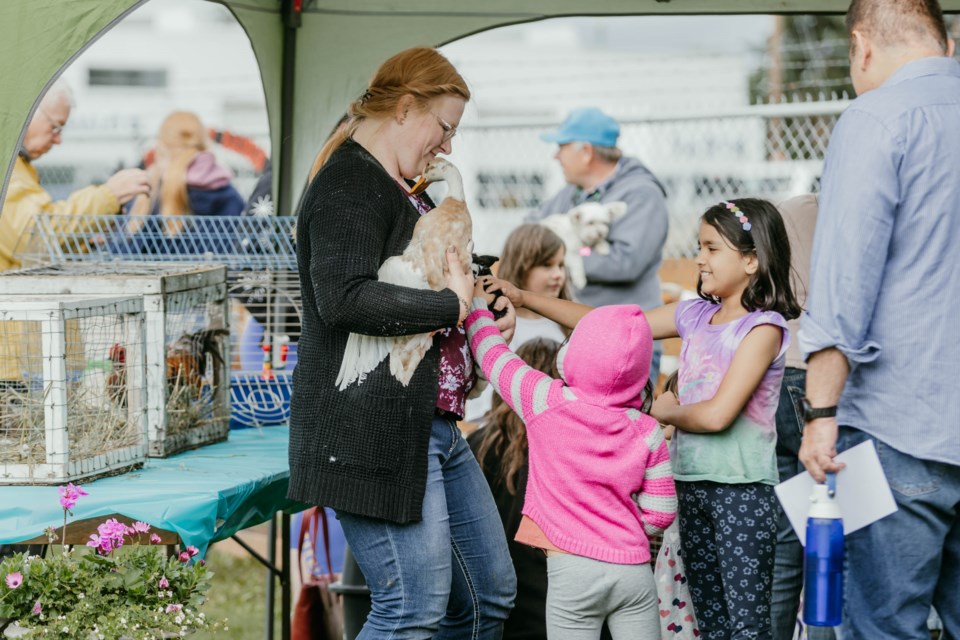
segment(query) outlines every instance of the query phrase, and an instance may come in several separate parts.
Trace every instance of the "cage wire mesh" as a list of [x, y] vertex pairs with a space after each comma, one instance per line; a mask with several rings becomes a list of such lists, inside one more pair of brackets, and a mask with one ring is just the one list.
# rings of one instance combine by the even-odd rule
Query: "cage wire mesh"
[[[228, 374], [229, 356], [225, 308], [226, 295], [225, 282], [220, 285], [173, 293], [165, 300], [164, 323], [163, 360], [148, 357], [148, 379], [158, 380], [164, 392], [164, 414], [151, 445], [151, 455], [165, 457], [183, 450], [226, 440], [229, 428]], [[155, 367], [163, 371], [149, 371]]]
[[[229, 416], [227, 316], [226, 271], [224, 267], [186, 263], [76, 262], [29, 268], [0, 274], [0, 294], [55, 294], [132, 295], [142, 296], [144, 302], [147, 380], [148, 453], [155, 457], [165, 457], [186, 449], [221, 441], [227, 437]], [[112, 357], [122, 364], [126, 354], [121, 348]]]
[[[122, 472], [142, 465], [145, 454], [145, 416], [142, 301], [138, 298], [96, 298], [0, 295], [0, 484], [57, 484]], [[121, 362], [116, 355], [122, 352], [126, 355]]]
[[[290, 372], [296, 361], [296, 347], [300, 332], [301, 304], [294, 243], [295, 218], [256, 216], [231, 217], [213, 216], [191, 216], [138, 218], [127, 216], [62, 216], [45, 214], [38, 216], [19, 242], [17, 254], [24, 265], [51, 264], [104, 264], [108, 270], [114, 261], [183, 262], [222, 264], [227, 267], [230, 337], [230, 383], [231, 425], [236, 427], [278, 424], [289, 418]], [[184, 327], [170, 335], [174, 340], [193, 332]], [[186, 392], [189, 385], [179, 385]]]

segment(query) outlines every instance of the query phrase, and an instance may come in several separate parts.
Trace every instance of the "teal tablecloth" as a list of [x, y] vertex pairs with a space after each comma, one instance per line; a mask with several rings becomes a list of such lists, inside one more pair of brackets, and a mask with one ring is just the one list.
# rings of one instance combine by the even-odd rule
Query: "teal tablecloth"
[[[89, 494], [77, 502], [71, 520], [82, 520], [118, 514], [175, 532], [186, 545], [196, 546], [203, 555], [211, 542], [226, 539], [242, 529], [268, 521], [277, 511], [296, 512], [307, 506], [286, 499], [289, 480], [287, 426], [230, 431], [228, 442], [211, 445], [164, 459], [148, 459], [143, 469], [82, 484]], [[62, 526], [63, 515], [56, 486], [0, 486], [0, 543], [15, 543], [42, 535], [45, 528]]]

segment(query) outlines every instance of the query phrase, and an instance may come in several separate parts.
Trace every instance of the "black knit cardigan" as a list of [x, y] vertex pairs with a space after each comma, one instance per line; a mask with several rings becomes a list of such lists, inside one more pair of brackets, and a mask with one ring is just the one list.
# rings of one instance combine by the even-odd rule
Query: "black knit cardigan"
[[420, 521], [427, 474], [427, 450], [438, 389], [439, 349], [437, 337], [406, 388], [390, 374], [387, 359], [361, 382], [339, 392], [335, 384], [349, 332], [385, 336], [409, 335], [454, 326], [459, 317], [459, 302], [454, 292], [412, 289], [378, 282], [377, 270], [388, 257], [401, 254], [409, 242], [419, 214], [402, 191], [373, 156], [350, 139], [337, 150], [308, 187], [300, 206], [296, 231], [299, 275], [302, 292], [303, 314], [291, 403], [289, 456], [290, 472], [289, 498], [311, 504], [329, 506], [346, 512], [403, 523]]

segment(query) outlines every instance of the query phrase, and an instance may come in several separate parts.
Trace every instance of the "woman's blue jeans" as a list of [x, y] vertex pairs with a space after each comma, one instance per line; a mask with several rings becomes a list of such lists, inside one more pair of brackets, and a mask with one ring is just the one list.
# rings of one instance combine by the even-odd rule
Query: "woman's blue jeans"
[[500, 517], [486, 481], [470, 449], [454, 422], [434, 417], [428, 455], [428, 474], [421, 522], [401, 524], [339, 511], [337, 515], [343, 527], [344, 534], [371, 591], [372, 608], [358, 640], [415, 639], [500, 640], [503, 630], [503, 624], [512, 608], [516, 589], [516, 579]]

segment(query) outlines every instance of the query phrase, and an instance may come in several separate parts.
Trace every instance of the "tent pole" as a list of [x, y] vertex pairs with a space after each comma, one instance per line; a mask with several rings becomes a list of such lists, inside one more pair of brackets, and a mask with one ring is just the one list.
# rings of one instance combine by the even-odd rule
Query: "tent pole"
[[297, 30], [301, 25], [303, 0], [283, 0], [282, 13], [284, 22], [282, 56], [280, 109], [280, 138], [277, 205], [275, 215], [292, 215], [292, 175], [294, 135], [294, 102], [296, 69], [295, 65], [296, 55]]

